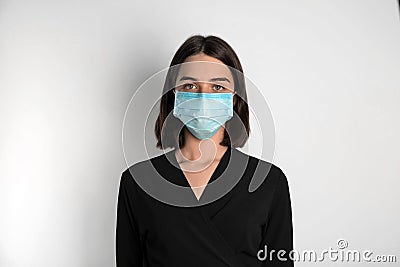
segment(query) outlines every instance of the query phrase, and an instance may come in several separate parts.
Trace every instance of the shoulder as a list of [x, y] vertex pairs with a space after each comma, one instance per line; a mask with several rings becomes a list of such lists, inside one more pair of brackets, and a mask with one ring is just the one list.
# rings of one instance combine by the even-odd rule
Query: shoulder
[[166, 159], [166, 156], [171, 156], [172, 151], [168, 151], [170, 152], [159, 154], [161, 155], [154, 156], [147, 159], [138, 161], [135, 163], [127, 167], [123, 172], [123, 174], [133, 173], [147, 170], [150, 168], [156, 168], [165, 163]]
[[162, 155], [155, 156], [148, 159], [142, 160], [139, 161], [129, 166], [122, 171], [120, 180], [121, 186], [128, 187], [130, 187], [137, 186], [137, 182], [136, 179], [143, 177], [143, 174], [147, 174], [154, 173], [157, 168], [162, 164], [161, 162], [165, 161], [165, 154], [160, 154]]
[[235, 153], [239, 155], [243, 160], [248, 160], [247, 167], [250, 179], [249, 184], [249, 192], [255, 191], [259, 188], [266, 188], [276, 190], [283, 190], [288, 185], [288, 181], [286, 176], [282, 168], [274, 163], [246, 153], [239, 150], [235, 149]]

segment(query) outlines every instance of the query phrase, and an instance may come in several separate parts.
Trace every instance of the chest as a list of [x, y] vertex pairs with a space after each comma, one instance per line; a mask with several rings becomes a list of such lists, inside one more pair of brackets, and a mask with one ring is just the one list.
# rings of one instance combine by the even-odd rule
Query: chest
[[155, 208], [146, 209], [146, 215], [150, 217], [146, 226], [148, 229], [148, 245], [165, 250], [172, 254], [179, 253], [187, 248], [189, 244], [200, 244], [205, 247], [210, 246], [210, 243], [222, 244], [234, 250], [256, 251], [262, 237], [262, 227], [266, 220], [266, 211], [267, 207], [249, 195], [244, 194], [242, 195], [236, 195], [224, 198], [203, 207], [190, 208], [163, 206]]

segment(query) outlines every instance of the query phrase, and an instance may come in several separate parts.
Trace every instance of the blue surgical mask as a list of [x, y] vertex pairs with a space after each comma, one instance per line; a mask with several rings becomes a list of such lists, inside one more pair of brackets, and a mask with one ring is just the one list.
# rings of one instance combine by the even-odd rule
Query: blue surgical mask
[[200, 93], [176, 91], [175, 96], [173, 115], [184, 123], [190, 132], [198, 139], [202, 140], [211, 138], [223, 125], [227, 121], [233, 117], [233, 93]]

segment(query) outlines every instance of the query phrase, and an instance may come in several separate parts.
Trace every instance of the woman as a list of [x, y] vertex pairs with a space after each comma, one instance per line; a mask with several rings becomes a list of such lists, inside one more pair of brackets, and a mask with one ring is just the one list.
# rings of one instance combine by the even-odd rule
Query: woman
[[[246, 143], [250, 131], [248, 106], [242, 68], [236, 53], [225, 41], [217, 37], [196, 35], [187, 39], [177, 51], [171, 62], [160, 103], [160, 110], [155, 127], [158, 148], [173, 147], [172, 151], [133, 165], [122, 173], [118, 198], [116, 236], [116, 261], [118, 267], [147, 266], [213, 266], [294, 266], [289, 254], [293, 247], [291, 203], [287, 179], [281, 169], [275, 165], [246, 154], [236, 149]], [[154, 170], [163, 178], [176, 185], [185, 187], [185, 193], [171, 193], [167, 195], [180, 200], [173, 203], [149, 195], [143, 188], [153, 185], [156, 191], [163, 189], [154, 185], [157, 178], [152, 174]], [[263, 166], [265, 171], [261, 173], [262, 182], [254, 192], [248, 192], [249, 185], [254, 178], [256, 166]], [[202, 75], [207, 78], [198, 78], [194, 75]]]

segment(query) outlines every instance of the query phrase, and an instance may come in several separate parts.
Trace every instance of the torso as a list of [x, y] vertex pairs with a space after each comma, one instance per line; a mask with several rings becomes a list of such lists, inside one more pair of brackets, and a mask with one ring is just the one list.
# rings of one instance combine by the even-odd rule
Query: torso
[[[277, 167], [266, 162], [247, 155], [233, 148], [232, 153], [213, 163], [201, 173], [186, 173], [186, 180], [175, 164], [179, 164], [174, 158], [173, 151], [134, 165], [124, 172], [121, 191], [121, 200], [126, 199], [128, 211], [121, 208], [121, 214], [127, 217], [120, 219], [119, 229], [121, 233], [126, 233], [132, 230], [131, 224], [121, 223], [132, 219], [139, 238], [141, 248], [144, 252], [144, 259], [148, 266], [174, 266], [178, 267], [189, 266], [261, 266], [261, 261], [257, 257], [257, 252], [267, 243], [272, 248], [284, 245], [289, 246], [291, 239], [290, 216], [288, 204], [282, 201], [274, 203], [274, 195], [287, 196], [285, 177]], [[180, 186], [188, 186], [205, 185], [216, 178], [216, 186], [223, 178], [227, 181], [236, 181], [235, 186], [225, 193], [222, 186], [221, 193], [215, 187], [205, 188], [198, 201], [185, 190], [180, 192], [181, 198], [170, 198], [172, 204], [165, 202], [161, 197], [155, 198], [156, 194], [161, 192], [159, 185], [160, 175], [168, 181]], [[251, 179], [265, 178], [257, 190], [250, 193], [248, 190]], [[133, 241], [128, 234], [120, 235], [120, 243]], [[274, 224], [268, 224], [271, 220], [271, 214], [277, 214], [278, 216]], [[215, 200], [214, 196], [215, 192], [222, 195]], [[256, 168], [262, 171], [255, 176]], [[126, 257], [129, 257], [130, 251], [126, 250]], [[143, 186], [138, 186], [139, 181]], [[265, 169], [269, 165], [271, 169]], [[153, 192], [154, 196], [148, 193]]]

